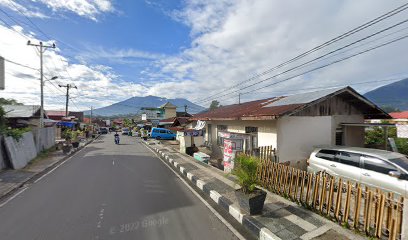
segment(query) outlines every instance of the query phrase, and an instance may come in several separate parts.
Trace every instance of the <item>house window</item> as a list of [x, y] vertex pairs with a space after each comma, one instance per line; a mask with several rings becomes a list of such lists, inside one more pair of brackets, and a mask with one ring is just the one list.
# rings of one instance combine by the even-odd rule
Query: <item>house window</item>
[[258, 147], [258, 127], [252, 127], [249, 126], [245, 127], [245, 133], [250, 135], [251, 147], [253, 149], [259, 148]]
[[335, 141], [335, 145], [343, 145], [343, 132], [341, 131], [336, 131]]
[[218, 136], [218, 132], [224, 132], [228, 131], [228, 129], [227, 125], [217, 125], [217, 145], [222, 146], [223, 146], [223, 138]]

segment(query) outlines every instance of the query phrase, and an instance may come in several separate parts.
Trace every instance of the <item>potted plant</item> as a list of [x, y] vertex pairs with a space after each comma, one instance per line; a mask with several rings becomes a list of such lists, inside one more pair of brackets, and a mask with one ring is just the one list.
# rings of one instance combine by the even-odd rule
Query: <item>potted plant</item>
[[79, 146], [79, 135], [78, 131], [71, 131], [71, 137], [72, 145], [74, 148], [78, 148]]
[[235, 165], [234, 169], [232, 173], [237, 176], [237, 183], [242, 187], [235, 191], [236, 196], [238, 199], [241, 210], [251, 215], [260, 214], [262, 211], [266, 197], [266, 192], [256, 187], [257, 182], [258, 184], [257, 172], [258, 166], [261, 162], [256, 158], [242, 154], [237, 156], [235, 160]]
[[63, 153], [66, 154], [70, 152], [72, 147], [71, 142], [71, 131], [70, 129], [66, 129], [62, 134], [62, 136], [65, 140], [65, 141], [62, 146]]

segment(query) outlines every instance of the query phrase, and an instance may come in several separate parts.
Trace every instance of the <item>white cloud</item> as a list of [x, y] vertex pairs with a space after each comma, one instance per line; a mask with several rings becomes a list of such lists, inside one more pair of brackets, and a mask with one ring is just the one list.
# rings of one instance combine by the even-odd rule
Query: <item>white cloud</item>
[[69, 12], [92, 20], [97, 21], [99, 14], [105, 13], [114, 12], [115, 10], [111, 0], [45, 0], [32, 0], [30, 4], [23, 5], [23, 4], [16, 0], [0, 0], [0, 5], [8, 8], [19, 13], [23, 13], [30, 17], [48, 18], [46, 17], [50, 14], [45, 14], [45, 10], [38, 10], [41, 5], [45, 6], [51, 10], [55, 13], [65, 12]]
[[[77, 86], [78, 90], [72, 89], [71, 94], [72, 100], [70, 104], [72, 110], [76, 110], [80, 109], [87, 110], [90, 106], [99, 107], [108, 105], [128, 98], [132, 96], [145, 94], [147, 92], [144, 86], [139, 84], [124, 82], [109, 66], [101, 65], [90, 66], [82, 64], [70, 63], [70, 59], [66, 58], [58, 50], [47, 50], [44, 55], [44, 71], [45, 79], [49, 79], [56, 75], [58, 79], [51, 82], [45, 80], [45, 105], [46, 109], [64, 109], [65, 103], [64, 89], [58, 88], [57, 84], [65, 84], [69, 83]], [[6, 59], [37, 69], [37, 71], [8, 62], [6, 62], [6, 89], [0, 93], [2, 97], [15, 99], [26, 104], [40, 104], [39, 57], [33, 46], [27, 46], [27, 39], [34, 43], [39, 42], [34, 36], [26, 32], [20, 27], [14, 27], [15, 32], [4, 26], [0, 25], [0, 54]]]
[[165, 54], [152, 53], [138, 50], [134, 49], [106, 49], [101, 46], [97, 47], [88, 47], [86, 52], [82, 52], [78, 57], [79, 60], [83, 61], [102, 60], [108, 62], [124, 64], [133, 63], [137, 62], [141, 60], [155, 60], [160, 59], [165, 57]]
[[[228, 89], [239, 82], [289, 59], [326, 41], [403, 4], [405, 1], [396, 1], [366, 0], [328, 1], [324, 0], [296, 1], [261, 0], [257, 1], [245, 0], [201, 1], [186, 1], [185, 8], [173, 14], [174, 18], [190, 27], [193, 40], [191, 46], [177, 55], [155, 62], [161, 71], [150, 71], [152, 76], [166, 76], [170, 80], [166, 83], [158, 83], [152, 87], [156, 93], [167, 92], [167, 97], [184, 96], [194, 100]], [[297, 89], [347, 84], [382, 79], [398, 73], [408, 73], [406, 66], [408, 55], [402, 53], [408, 52], [408, 39], [402, 41], [332, 66], [259, 91], [263, 94], [256, 93], [243, 96], [245, 101], [273, 95], [277, 92], [290, 93]], [[364, 31], [337, 43], [297, 62], [263, 77], [268, 77], [335, 49], [402, 20], [407, 14], [403, 12]], [[318, 63], [322, 64], [357, 52], [371, 46], [408, 33], [406, 24], [378, 36], [383, 36], [399, 29], [399, 32], [371, 43], [362, 43], [360, 47], [331, 59]], [[355, 85], [356, 90], [364, 92], [380, 84]], [[298, 70], [284, 75], [278, 79], [284, 79], [302, 71]], [[218, 99], [225, 103], [230, 103], [226, 96]], [[302, 70], [304, 71], [320, 65], [316, 64]], [[232, 96], [236, 103], [237, 93]], [[264, 83], [270, 83], [277, 80], [270, 80]], [[209, 105], [206, 101], [203, 105]]]

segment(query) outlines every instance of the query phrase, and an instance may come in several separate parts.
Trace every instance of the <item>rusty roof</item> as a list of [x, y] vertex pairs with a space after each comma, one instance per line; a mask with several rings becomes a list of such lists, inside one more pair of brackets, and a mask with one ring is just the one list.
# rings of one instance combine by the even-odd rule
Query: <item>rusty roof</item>
[[383, 115], [384, 118], [389, 118], [389, 115], [379, 108], [376, 105], [365, 98], [350, 87], [346, 87], [344, 88], [332, 88], [313, 92], [303, 93], [286, 96], [275, 97], [230, 105], [220, 107], [214, 110], [194, 115], [190, 120], [263, 120], [274, 119], [284, 115], [287, 115], [304, 108], [323, 99], [346, 92], [351, 94], [360, 100], [360, 102], [373, 109], [380, 115]]

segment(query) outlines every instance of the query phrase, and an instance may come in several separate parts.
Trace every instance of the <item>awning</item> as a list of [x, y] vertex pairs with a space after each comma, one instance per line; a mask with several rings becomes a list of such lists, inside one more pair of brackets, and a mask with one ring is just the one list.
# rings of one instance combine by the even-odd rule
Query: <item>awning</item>
[[72, 128], [77, 124], [74, 122], [59, 122], [58, 121], [57, 126], [60, 126]]

